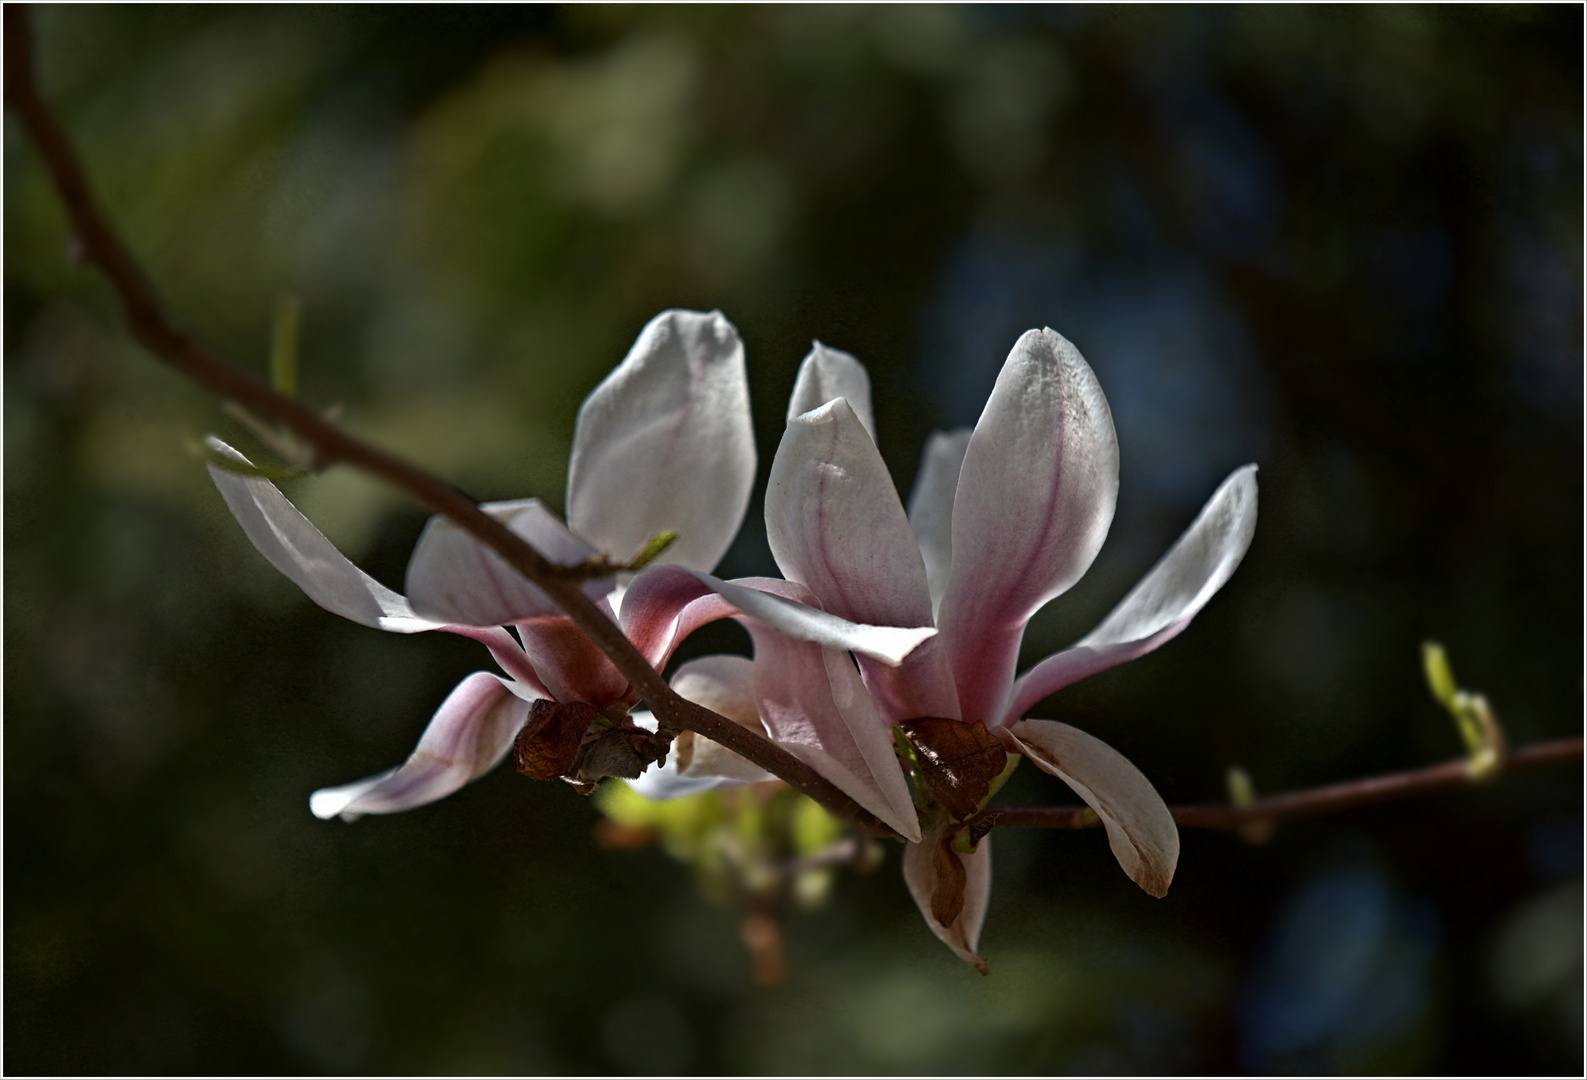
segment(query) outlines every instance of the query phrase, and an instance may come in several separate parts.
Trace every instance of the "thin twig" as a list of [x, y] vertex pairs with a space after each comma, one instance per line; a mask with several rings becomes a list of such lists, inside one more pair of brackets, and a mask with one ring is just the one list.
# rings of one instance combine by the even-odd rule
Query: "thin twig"
[[[1460, 758], [1428, 767], [1345, 782], [1258, 799], [1243, 808], [1225, 804], [1199, 804], [1169, 807], [1176, 823], [1182, 827], [1237, 830], [1256, 823], [1327, 813], [1481, 783], [1505, 773], [1583, 759], [1583, 739], [1579, 737], [1537, 744], [1509, 753], [1497, 773], [1481, 781], [1472, 775], [1470, 758]], [[1026, 827], [1077, 829], [1099, 827], [1100, 819], [1087, 807], [1021, 807], [988, 809], [970, 822], [989, 823], [991, 828]]]
[[311, 409], [276, 391], [269, 383], [226, 362], [178, 331], [167, 318], [154, 288], [101, 211], [76, 152], [37, 89], [30, 25], [24, 5], [6, 4], [5, 9], [5, 100], [31, 136], [72, 221], [84, 259], [98, 267], [115, 291], [132, 334], [144, 348], [196, 382], [297, 434], [312, 449], [316, 466], [347, 464], [388, 482], [431, 511], [447, 517], [501, 555], [507, 562], [552, 598], [605, 653], [649, 705], [666, 735], [690, 729], [724, 746], [791, 784], [870, 835], [893, 836], [892, 830], [798, 758], [746, 728], [677, 695], [616, 626], [579, 589], [578, 584], [454, 486], [343, 431]]

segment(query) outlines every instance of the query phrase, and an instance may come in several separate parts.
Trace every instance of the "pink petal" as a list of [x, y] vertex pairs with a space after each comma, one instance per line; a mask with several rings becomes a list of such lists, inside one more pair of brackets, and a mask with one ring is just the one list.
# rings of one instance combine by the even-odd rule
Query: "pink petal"
[[[929, 627], [932, 623], [931, 598], [921, 553], [880, 454], [850, 406], [839, 399], [790, 420], [772, 467], [766, 502], [767, 537], [783, 575], [809, 588], [826, 611], [845, 619], [878, 626]], [[865, 679], [873, 686], [889, 720], [927, 715], [957, 718], [959, 707], [947, 665], [940, 651], [928, 647], [894, 673], [865, 662]]]
[[716, 594], [694, 573], [680, 566], [658, 565], [647, 568], [634, 578], [622, 597], [619, 620], [624, 633], [651, 665], [659, 670], [665, 666], [673, 651], [689, 634], [705, 623], [736, 614], [738, 610]]
[[904, 848], [903, 871], [906, 884], [929, 928], [960, 958], [969, 963], [984, 975], [988, 973], [986, 962], [976, 951], [989, 904], [991, 884], [991, 836], [983, 837], [972, 854], [955, 853], [966, 872], [963, 909], [950, 925], [945, 926], [933, 915], [931, 901], [937, 877], [935, 865], [935, 847], [940, 841], [947, 822], [928, 831], [919, 843], [913, 843]]
[[[582, 702], [600, 708], [625, 699], [629, 693], [629, 683], [602, 650], [568, 616], [556, 615], [523, 620], [515, 624], [525, 652], [538, 677], [558, 702]], [[610, 612], [603, 601], [600, 605], [609, 616]]]
[[351, 784], [316, 791], [311, 798], [311, 812], [324, 820], [338, 815], [349, 822], [367, 813], [393, 813], [442, 799], [495, 766], [506, 754], [527, 717], [528, 703], [512, 693], [506, 683], [495, 675], [481, 672], [468, 676], [449, 695], [426, 728], [415, 751], [402, 766]]
[[893, 828], [912, 840], [921, 833], [908, 786], [893, 750], [890, 729], [876, 713], [857, 671], [846, 653], [795, 640], [749, 619], [745, 621], [755, 643], [756, 696], [759, 714], [772, 738]]
[[[429, 519], [408, 565], [406, 586], [417, 611], [446, 623], [479, 627], [498, 626], [533, 617], [562, 614], [561, 608], [496, 553], [448, 519], [438, 515]], [[573, 533], [537, 498], [482, 504], [481, 509], [510, 528], [554, 564], [574, 567], [596, 554], [596, 550]], [[612, 589], [616, 579], [611, 575], [583, 583], [581, 590], [593, 600], [600, 600]]]
[[1257, 513], [1256, 465], [1248, 465], [1234, 471], [1213, 494], [1189, 528], [1097, 628], [1072, 647], [1043, 660], [1018, 679], [1003, 724], [1012, 723], [1043, 698], [1079, 680], [1148, 653], [1180, 633], [1230, 577], [1240, 563], [1254, 535]]
[[908, 505], [908, 519], [923, 557], [934, 610], [939, 608], [948, 583], [951, 568], [952, 546], [951, 534], [953, 505], [961, 467], [973, 429], [962, 428], [949, 432], [933, 432], [928, 438]]
[[568, 519], [574, 530], [618, 559], [628, 559], [659, 531], [676, 529], [678, 537], [663, 558], [705, 572], [715, 567], [736, 535], [746, 510], [757, 469], [743, 348], [736, 329], [721, 314], [671, 310], [648, 323], [626, 358], [585, 400], [578, 414], [569, 474]]
[[862, 363], [850, 354], [815, 341], [800, 367], [790, 399], [787, 414], [788, 422], [837, 398], [845, 398], [867, 433], [876, 441], [869, 376]]
[[1118, 449], [1108, 406], [1093, 373], [1071, 343], [1049, 329], [1024, 333], [1012, 350], [966, 449], [953, 507], [952, 568], [939, 619], [965, 719], [994, 723], [1003, 711], [1025, 625], [1039, 607], [1071, 586], [1090, 565], [1111, 523], [1117, 491]]
[[[266, 479], [234, 473], [211, 463], [209, 473], [246, 535], [274, 567], [294, 581], [315, 603], [332, 612], [360, 624], [399, 633], [411, 633], [439, 628], [443, 623], [416, 616], [407, 598], [389, 589], [358, 569]], [[206, 440], [212, 450], [243, 465], [249, 464], [245, 457], [215, 437]]]
[[1008, 728], [1018, 749], [1045, 771], [1065, 781], [1101, 819], [1112, 851], [1127, 875], [1152, 896], [1161, 898], [1167, 893], [1177, 862], [1180, 840], [1171, 813], [1147, 778], [1125, 757], [1101, 741], [1070, 725], [1044, 720], [1024, 720]]

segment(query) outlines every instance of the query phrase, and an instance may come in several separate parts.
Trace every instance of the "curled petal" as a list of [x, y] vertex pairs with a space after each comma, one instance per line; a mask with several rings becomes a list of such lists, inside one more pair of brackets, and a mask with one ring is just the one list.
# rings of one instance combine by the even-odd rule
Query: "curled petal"
[[[498, 626], [535, 616], [562, 615], [562, 609], [500, 556], [449, 519], [436, 514], [425, 526], [408, 565], [406, 586], [416, 610], [447, 623], [478, 627]], [[595, 549], [575, 535], [537, 498], [482, 504], [480, 508], [524, 539], [554, 565], [577, 566], [596, 554]], [[582, 583], [581, 588], [593, 601], [603, 599], [616, 581], [610, 576]]]
[[966, 719], [995, 723], [1010, 687], [1025, 624], [1039, 607], [1068, 588], [1088, 569], [1106, 534], [1113, 515], [1117, 491], [1118, 451], [1109, 409], [1095, 377], [1077, 350], [1056, 332], [1027, 331], [1014, 346], [967, 447], [959, 477], [952, 518], [952, 570], [938, 618]]
[[[944, 831], [952, 824], [946, 822], [928, 831], [920, 843], [908, 844], [903, 855], [903, 871], [906, 884], [929, 928], [959, 957], [972, 965], [983, 975], [988, 973], [987, 963], [976, 951], [989, 904], [991, 884], [991, 836], [983, 837], [972, 854], [955, 852], [944, 843]], [[939, 915], [951, 915], [945, 924]]]
[[1018, 749], [1045, 771], [1062, 779], [1098, 814], [1107, 833], [1110, 847], [1126, 874], [1152, 896], [1162, 898], [1167, 892], [1177, 864], [1180, 840], [1171, 813], [1149, 781], [1132, 763], [1105, 743], [1069, 725], [1047, 720], [1024, 720], [1008, 729]]
[[659, 531], [675, 530], [679, 536], [663, 555], [666, 561], [705, 571], [715, 568], [736, 534], [748, 506], [756, 465], [743, 346], [735, 328], [719, 312], [703, 313], [671, 309], [646, 325], [627, 357], [586, 399], [578, 413], [569, 473], [568, 520], [573, 529], [615, 557], [626, 560]]
[[867, 433], [876, 441], [876, 431], [873, 415], [870, 380], [864, 365], [849, 353], [828, 347], [815, 340], [810, 351], [801, 364], [790, 399], [787, 415], [788, 422], [837, 398], [845, 398]]
[[1218, 487], [1189, 528], [1097, 628], [1070, 648], [1041, 661], [1016, 682], [1004, 723], [1011, 723], [1043, 698], [1083, 678], [1148, 653], [1180, 633], [1230, 577], [1241, 561], [1253, 537], [1257, 513], [1256, 465], [1238, 468]]
[[[651, 765], [630, 787], [651, 799], [676, 798], [726, 784], [762, 782], [776, 777], [720, 745], [692, 732], [683, 732], [675, 741], [664, 766]], [[765, 730], [758, 717], [755, 700], [753, 663], [746, 657], [722, 655], [704, 656], [680, 666], [670, 683], [681, 696], [713, 710], [763, 735]]]
[[367, 813], [393, 813], [429, 803], [445, 797], [491, 769], [504, 757], [527, 716], [529, 704], [516, 695], [501, 678], [481, 671], [468, 676], [449, 695], [426, 728], [415, 751], [402, 766], [350, 784], [315, 791], [310, 800], [311, 811], [322, 820], [338, 816], [350, 822]]
[[952, 511], [961, 468], [972, 430], [967, 427], [948, 432], [933, 432], [928, 438], [908, 505], [908, 519], [923, 557], [934, 611], [939, 607], [948, 583], [952, 557]]
[[738, 609], [712, 591], [694, 572], [682, 567], [664, 564], [649, 567], [637, 575], [624, 593], [619, 611], [619, 622], [625, 634], [652, 666], [660, 669], [665, 666], [673, 651], [689, 634], [705, 623], [736, 614]]
[[[879, 626], [854, 623], [790, 597], [809, 594], [791, 582], [754, 578], [729, 582], [680, 567], [663, 565], [648, 568], [637, 576], [623, 597], [621, 623], [629, 637], [652, 662], [662, 662], [683, 635], [705, 621], [737, 613], [750, 616], [794, 638], [842, 650], [850, 650], [896, 667], [920, 644], [937, 633], [931, 626]], [[725, 603], [708, 602], [692, 608], [694, 602], [713, 593]]]
[[[416, 615], [407, 598], [389, 589], [358, 569], [267, 480], [259, 477], [240, 474], [211, 463], [209, 473], [246, 535], [271, 564], [296, 583], [314, 602], [329, 611], [360, 624], [394, 632], [409, 633], [435, 629], [443, 624]], [[212, 450], [243, 465], [249, 464], [245, 457], [212, 435], [206, 441]]]
[[912, 840], [920, 837], [920, 828], [903, 770], [894, 754], [890, 729], [880, 718], [848, 654], [790, 638], [751, 620], [745, 622], [755, 642], [755, 683], [757, 711], [772, 738], [898, 832]]

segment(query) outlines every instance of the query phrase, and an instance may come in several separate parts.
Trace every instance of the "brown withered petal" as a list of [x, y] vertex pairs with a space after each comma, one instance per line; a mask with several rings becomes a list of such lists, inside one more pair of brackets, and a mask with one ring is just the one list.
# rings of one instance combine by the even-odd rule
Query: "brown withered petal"
[[971, 723], [950, 719], [926, 717], [901, 722], [898, 726], [915, 750], [919, 761], [920, 775], [928, 796], [943, 806], [958, 820], [963, 820], [976, 812], [990, 790], [990, 785], [1007, 766], [1007, 753], [1002, 743], [979, 722]]
[[561, 703], [538, 698], [530, 707], [528, 719], [514, 741], [515, 764], [519, 772], [534, 779], [549, 780], [568, 774], [572, 769], [586, 731], [600, 714], [594, 707], [585, 703]]
[[938, 841], [933, 853], [934, 878], [931, 895], [931, 909], [933, 917], [944, 926], [951, 926], [963, 910], [967, 877], [966, 871], [957, 853], [951, 849], [956, 830], [950, 829], [945, 831]]

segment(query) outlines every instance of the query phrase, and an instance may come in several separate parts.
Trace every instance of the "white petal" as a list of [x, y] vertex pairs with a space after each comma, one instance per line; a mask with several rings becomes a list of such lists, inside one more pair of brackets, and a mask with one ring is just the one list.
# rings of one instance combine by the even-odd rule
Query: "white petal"
[[672, 310], [658, 316], [646, 326], [626, 358], [585, 400], [578, 414], [569, 474], [568, 521], [575, 531], [618, 559], [628, 559], [661, 530], [677, 530], [678, 538], [663, 556], [664, 560], [707, 572], [715, 567], [736, 535], [748, 504], [757, 469], [743, 348], [737, 330], [718, 312], [706, 313]]
[[1176, 867], [1179, 850], [1179, 835], [1171, 814], [1152, 784], [1125, 757], [1101, 741], [1069, 725], [1047, 720], [1024, 720], [1009, 729], [1019, 748], [1039, 767], [1066, 782], [1101, 819], [1113, 853], [1128, 876], [1153, 897], [1166, 895]]
[[886, 626], [930, 626], [931, 601], [920, 551], [879, 452], [850, 406], [840, 398], [789, 421], [771, 470], [766, 501], [767, 536], [774, 556], [785, 577], [810, 589], [826, 611], [853, 621]]
[[[415, 609], [426, 616], [465, 626], [490, 627], [539, 616], [562, 616], [564, 611], [495, 552], [447, 518], [438, 515], [431, 518], [420, 537], [407, 569], [406, 587]], [[482, 504], [480, 508], [524, 539], [551, 563], [566, 566], [578, 565], [597, 553], [595, 549], [575, 535], [537, 498]], [[610, 592], [615, 580], [611, 575], [583, 583], [580, 589], [596, 602]]]
[[392, 813], [423, 805], [447, 796], [495, 766], [505, 756], [526, 719], [529, 704], [514, 694], [502, 678], [480, 671], [467, 677], [454, 689], [431, 720], [414, 752], [401, 767], [349, 784], [315, 791], [310, 800], [311, 811], [323, 820], [338, 815], [350, 821], [368, 813]]
[[1253, 538], [1257, 515], [1257, 466], [1251, 463], [1236, 470], [1219, 486], [1187, 530], [1098, 627], [1078, 644], [1095, 648], [1142, 641], [1176, 624], [1182, 627], [1227, 582], [1240, 563]]
[[1118, 451], [1109, 408], [1093, 373], [1070, 342], [1050, 330], [1026, 332], [1012, 350], [967, 447], [953, 507], [952, 570], [938, 618], [966, 720], [996, 723], [1006, 702], [1025, 625], [1039, 607], [1068, 588], [1088, 569], [1106, 534], [1113, 515], [1117, 491]]
[[952, 554], [952, 511], [961, 468], [972, 431], [969, 427], [947, 432], [933, 432], [928, 438], [908, 505], [908, 518], [924, 561], [934, 612], [939, 608], [948, 583]]
[[[356, 567], [265, 478], [243, 475], [210, 463], [208, 467], [212, 479], [247, 536], [271, 564], [301, 587], [310, 599], [327, 610], [363, 625], [400, 633], [410, 633], [439, 628], [443, 624], [416, 616], [407, 599], [382, 585]], [[206, 441], [215, 452], [246, 466], [248, 459], [212, 435]]]
[[1256, 465], [1242, 466], [1225, 479], [1181, 537], [1096, 629], [1070, 648], [1041, 661], [1017, 681], [1005, 721], [1010, 723], [1046, 696], [1088, 676], [1148, 653], [1180, 633], [1228, 580], [1241, 561], [1253, 537], [1257, 514]]
[[789, 402], [787, 422], [840, 397], [847, 401], [868, 434], [876, 442], [876, 432], [873, 414], [870, 380], [864, 365], [849, 353], [828, 347], [815, 340], [810, 352], [802, 362]]
[[932, 913], [931, 899], [936, 885], [935, 849], [946, 827], [947, 822], [928, 831], [920, 843], [907, 845], [903, 858], [903, 872], [907, 886], [929, 928], [959, 957], [986, 974], [988, 966], [976, 951], [988, 908], [991, 888], [991, 836], [984, 837], [972, 854], [954, 853], [966, 871], [963, 909], [950, 925], [944, 926]]

